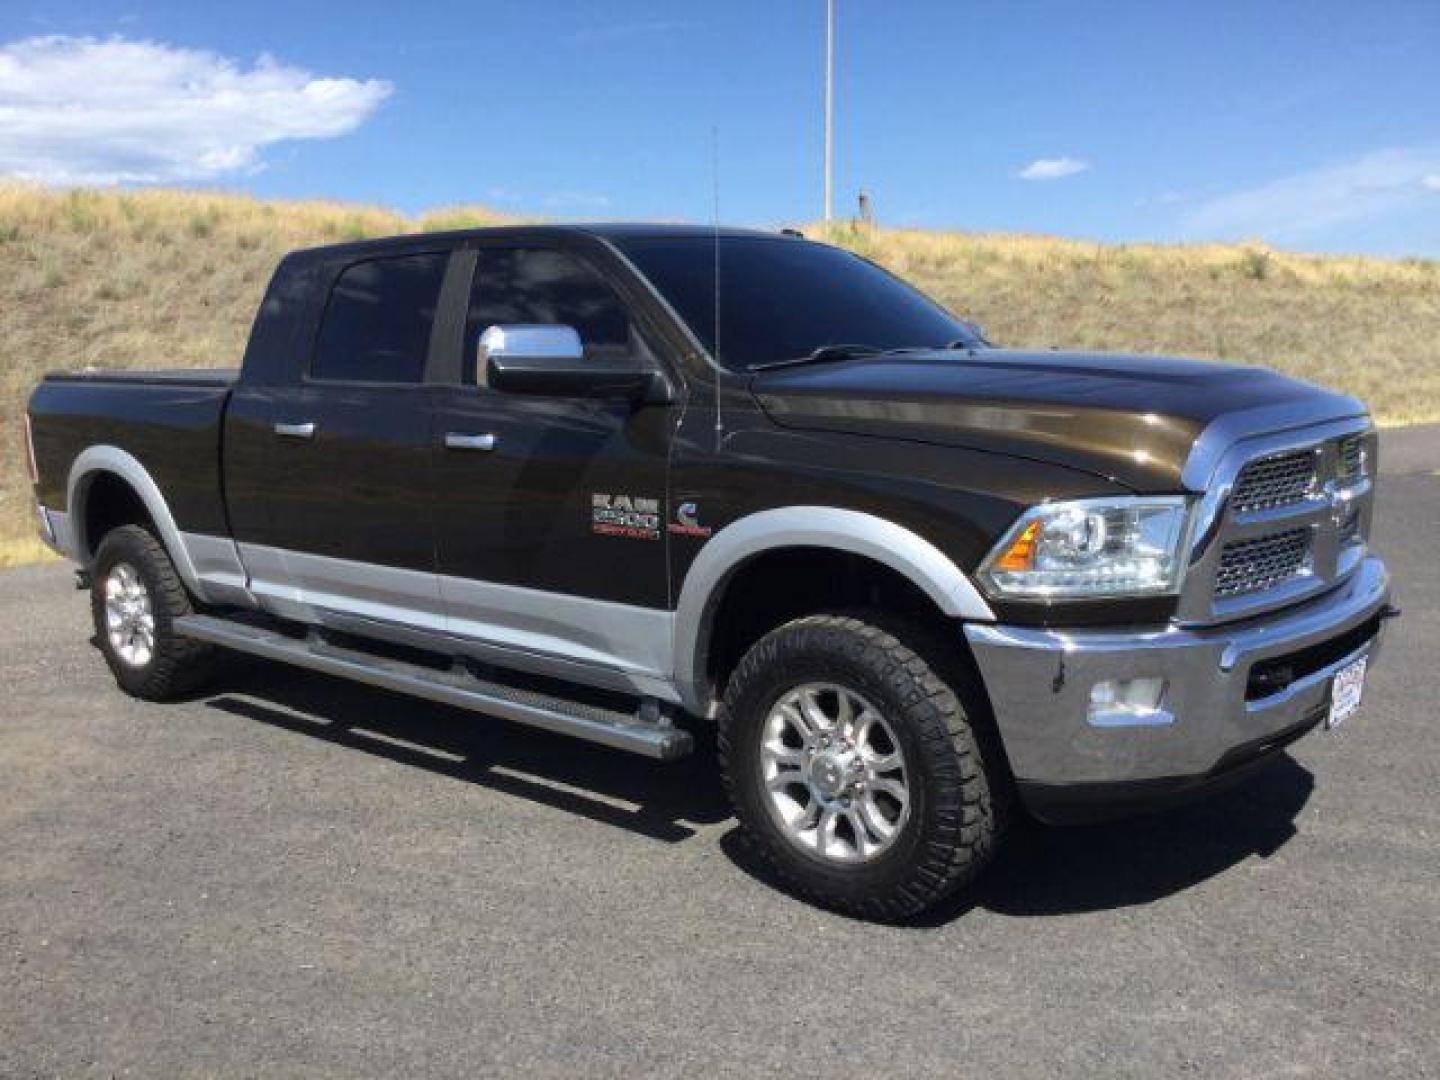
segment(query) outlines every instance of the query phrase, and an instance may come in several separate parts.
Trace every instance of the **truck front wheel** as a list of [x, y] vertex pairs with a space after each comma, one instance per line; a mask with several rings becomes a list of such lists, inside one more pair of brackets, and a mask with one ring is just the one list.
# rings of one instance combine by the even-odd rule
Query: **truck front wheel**
[[91, 603], [96, 642], [119, 686], [131, 696], [154, 701], [169, 700], [197, 687], [210, 676], [215, 649], [174, 633], [173, 619], [193, 613], [192, 603], [166, 550], [148, 530], [134, 525], [118, 527], [106, 535], [99, 546], [91, 576]]
[[991, 779], [958, 687], [948, 685], [906, 639], [918, 645], [919, 634], [889, 632], [862, 617], [823, 615], [799, 619], [773, 630], [749, 650], [728, 682], [720, 715], [719, 750], [725, 785], [753, 849], [787, 888], [811, 901], [868, 919], [897, 920], [918, 914], [970, 882], [988, 862], [998, 833]]

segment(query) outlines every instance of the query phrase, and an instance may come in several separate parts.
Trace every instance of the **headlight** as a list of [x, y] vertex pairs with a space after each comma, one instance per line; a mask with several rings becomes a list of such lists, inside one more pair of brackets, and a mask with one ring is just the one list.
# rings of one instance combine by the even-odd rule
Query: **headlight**
[[1003, 598], [1051, 598], [1058, 599], [1162, 595], [1177, 592], [1184, 572], [1182, 545], [1186, 533], [1187, 503], [1182, 496], [1089, 499], [1040, 505], [1026, 512], [982, 563], [978, 577], [992, 595]]

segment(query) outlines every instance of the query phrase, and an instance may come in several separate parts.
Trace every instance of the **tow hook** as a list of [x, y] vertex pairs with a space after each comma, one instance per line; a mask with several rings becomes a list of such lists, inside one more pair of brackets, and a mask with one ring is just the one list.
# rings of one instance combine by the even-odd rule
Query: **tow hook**
[[1379, 613], [1379, 617], [1382, 622], [1397, 618], [1402, 614], [1401, 609], [1391, 604], [1387, 604]]

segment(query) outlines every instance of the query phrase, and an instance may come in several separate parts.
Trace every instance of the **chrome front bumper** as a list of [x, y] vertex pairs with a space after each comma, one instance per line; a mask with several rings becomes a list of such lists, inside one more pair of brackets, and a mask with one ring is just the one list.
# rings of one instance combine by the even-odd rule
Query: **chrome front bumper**
[[[1379, 558], [1370, 557], [1335, 591], [1292, 609], [1221, 627], [1188, 630], [1174, 627], [1145, 631], [1059, 630], [968, 624], [964, 629], [989, 692], [1004, 747], [1021, 790], [1124, 786], [1159, 789], [1218, 775], [1246, 751], [1309, 729], [1328, 708], [1331, 676], [1356, 657], [1378, 653], [1390, 592], [1388, 573]], [[1164, 678], [1166, 689], [1157, 709], [1128, 725], [1106, 717], [1101, 724], [1090, 722], [1091, 691], [1099, 681]], [[1281, 689], [1261, 694], [1249, 685], [1256, 664], [1313, 649], [1297, 666], [1301, 673]], [[1338, 642], [1346, 646], [1343, 656], [1328, 655], [1325, 646]]]

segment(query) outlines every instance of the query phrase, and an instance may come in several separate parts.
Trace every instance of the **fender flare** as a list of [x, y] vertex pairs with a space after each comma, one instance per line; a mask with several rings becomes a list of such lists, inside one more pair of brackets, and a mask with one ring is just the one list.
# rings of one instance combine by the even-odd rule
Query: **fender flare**
[[159, 533], [159, 537], [186, 586], [196, 595], [205, 600], [207, 594], [179, 529], [160, 489], [143, 465], [128, 452], [112, 445], [94, 445], [83, 450], [72, 463], [67, 481], [67, 511], [71, 519], [75, 561], [86, 567], [94, 560], [94, 539], [85, 534], [85, 505], [91, 484], [101, 474], [112, 474], [127, 483], [140, 499]]
[[945, 615], [970, 621], [993, 622], [996, 617], [970, 578], [946, 555], [921, 535], [895, 522], [860, 511], [824, 506], [794, 506], [755, 512], [720, 529], [704, 546], [686, 574], [677, 604], [674, 634], [675, 680], [687, 708], [702, 715], [707, 706], [704, 669], [708, 648], [709, 626], [726, 583], [740, 567], [758, 555], [786, 548], [817, 547], [857, 554], [893, 569], [922, 590]]

